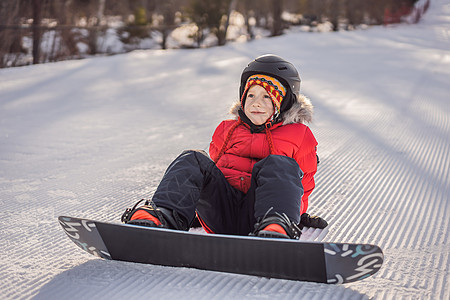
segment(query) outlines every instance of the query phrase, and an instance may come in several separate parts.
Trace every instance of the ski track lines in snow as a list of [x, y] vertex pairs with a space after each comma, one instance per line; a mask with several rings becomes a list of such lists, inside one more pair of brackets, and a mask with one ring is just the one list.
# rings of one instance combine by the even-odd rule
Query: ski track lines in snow
[[[392, 140], [390, 133], [392, 122], [388, 121], [389, 110], [376, 118], [376, 122], [367, 124], [362, 120], [345, 125], [349, 121], [337, 123], [344, 127], [334, 132], [338, 135], [335, 151], [322, 159], [316, 185], [327, 188], [316, 190], [313, 198], [320, 210], [331, 222], [334, 239], [348, 241], [355, 239], [378, 244], [386, 250], [386, 267], [380, 271], [380, 277], [390, 279], [386, 285], [396, 282], [405, 287], [416, 287], [409, 291], [396, 292], [395, 288], [381, 292], [389, 298], [397, 294], [405, 294], [409, 297], [422, 297], [431, 296], [420, 292], [429, 285], [435, 285], [438, 291], [446, 290], [449, 248], [441, 245], [447, 233], [448, 227], [448, 185], [449, 149], [448, 136], [444, 139], [440, 130], [448, 131], [448, 115], [444, 126], [426, 126], [426, 123], [435, 124], [440, 122], [441, 113], [437, 110], [424, 121], [420, 119], [405, 119], [403, 124], [398, 124], [395, 132], [396, 138]], [[434, 265], [439, 271], [431, 277], [427, 269], [420, 266]], [[332, 135], [327, 132], [328, 143], [319, 147], [333, 147]], [[401, 273], [393, 272], [389, 267], [401, 268]], [[395, 112], [401, 120], [401, 112]], [[416, 276], [404, 276], [404, 274], [416, 274]], [[385, 297], [377, 293], [377, 298]], [[356, 282], [355, 286], [364, 285]], [[327, 111], [326, 117], [332, 115]], [[444, 291], [441, 296], [446, 297]], [[391, 260], [391, 254], [395, 261]]]
[[[0, 70], [0, 226], [0, 299], [116, 299], [120, 298], [207, 299], [449, 299], [449, 229], [450, 109], [448, 103], [450, 70], [449, 31], [450, 0], [435, 0], [422, 23], [361, 31], [324, 34], [293, 33], [280, 37], [210, 49], [179, 51], [138, 51], [124, 55], [11, 69]], [[301, 67], [303, 90], [316, 107], [316, 122], [311, 127], [318, 140], [321, 162], [317, 176], [317, 187], [311, 196], [309, 212], [323, 216], [331, 225], [325, 241], [348, 242], [366, 242], [380, 245], [384, 250], [385, 264], [377, 274], [361, 282], [339, 286], [271, 279], [240, 275], [99, 260], [83, 252], [69, 240], [56, 221], [57, 216], [65, 214], [118, 223], [122, 211], [140, 198], [150, 198], [169, 162], [185, 148], [206, 148], [213, 130], [236, 95], [237, 87], [235, 81], [245, 63], [259, 53], [273, 52], [290, 59]], [[148, 101], [148, 94], [165, 101]], [[293, 47], [278, 46], [293, 43]]]

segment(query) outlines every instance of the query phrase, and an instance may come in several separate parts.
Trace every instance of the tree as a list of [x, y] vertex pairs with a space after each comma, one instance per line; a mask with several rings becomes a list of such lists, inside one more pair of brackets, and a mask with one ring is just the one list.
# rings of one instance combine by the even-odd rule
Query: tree
[[156, 7], [156, 12], [162, 15], [162, 21], [158, 25], [157, 30], [161, 32], [162, 36], [162, 40], [161, 45], [162, 49], [167, 49], [167, 40], [172, 32], [176, 27], [176, 14], [179, 8], [180, 1], [174, 0], [165, 0]]
[[350, 0], [346, 0], [344, 1], [345, 11], [345, 16], [347, 20], [348, 26], [353, 26], [364, 23], [364, 16], [367, 12], [366, 4], [367, 2], [366, 1]]
[[329, 19], [333, 26], [333, 31], [338, 31], [339, 29], [339, 21], [342, 16], [342, 0], [332, 0], [329, 4], [329, 10], [327, 14], [328, 14]]
[[0, 1], [0, 67], [15, 66], [19, 57], [20, 56], [25, 54], [26, 52], [21, 43], [22, 38], [25, 34], [26, 30], [23, 30], [18, 26], [21, 15], [27, 15], [31, 18], [31, 11], [30, 7], [31, 2], [27, 1], [25, 4], [23, 0], [14, 1], [11, 0], [7, 1]]
[[281, 16], [283, 11], [283, 1], [281, 0], [271, 0], [271, 10], [272, 18], [271, 35], [274, 36], [278, 36], [282, 34], [283, 32], [284, 26], [283, 21]]
[[212, 0], [208, 1], [198, 0], [192, 0], [187, 11], [188, 15], [198, 28], [195, 38], [198, 47], [200, 47], [205, 38], [205, 31], [208, 30], [217, 37], [219, 45], [224, 45], [226, 42], [226, 26], [230, 3], [231, 0]]
[[42, 14], [41, 8], [42, 8], [41, 4], [41, 0], [33, 0], [33, 51], [32, 49], [33, 57], [33, 64], [39, 64], [40, 52], [41, 30], [40, 31], [41, 19], [41, 12]]

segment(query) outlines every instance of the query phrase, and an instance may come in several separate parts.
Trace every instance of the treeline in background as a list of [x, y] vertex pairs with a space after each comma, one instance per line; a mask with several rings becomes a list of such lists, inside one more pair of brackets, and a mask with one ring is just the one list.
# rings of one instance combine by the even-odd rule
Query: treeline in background
[[246, 41], [266, 36], [277, 36], [288, 30], [298, 30], [315, 32], [326, 31], [352, 30], [368, 26], [404, 22], [417, 22], [429, 4], [429, 0], [224, 0], [22, 0], [0, 0], [0, 68], [87, 57], [93, 55], [122, 53], [138, 49], [194, 48], [225, 45], [229, 41]]

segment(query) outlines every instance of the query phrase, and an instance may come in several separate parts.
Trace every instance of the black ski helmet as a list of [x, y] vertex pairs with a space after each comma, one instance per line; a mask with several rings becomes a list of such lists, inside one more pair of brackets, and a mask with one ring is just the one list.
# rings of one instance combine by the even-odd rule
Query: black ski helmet
[[281, 112], [282, 112], [290, 108], [296, 101], [300, 93], [300, 86], [301, 80], [298, 72], [294, 65], [279, 56], [271, 54], [267, 54], [258, 57], [249, 63], [247, 67], [243, 71], [241, 76], [239, 97], [242, 98], [247, 80], [251, 75], [260, 74], [268, 75], [276, 78], [286, 87], [288, 91], [286, 96], [282, 103]]

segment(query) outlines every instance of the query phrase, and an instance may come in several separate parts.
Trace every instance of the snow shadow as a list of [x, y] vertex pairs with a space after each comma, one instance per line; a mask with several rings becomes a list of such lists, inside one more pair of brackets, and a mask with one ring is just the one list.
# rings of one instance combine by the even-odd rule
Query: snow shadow
[[325, 299], [368, 299], [367, 296], [342, 285], [332, 285], [265, 278], [250, 276], [197, 270], [195, 269], [167, 267], [94, 259], [59, 274], [40, 289], [34, 300], [45, 299], [127, 299], [131, 294], [134, 299], [144, 298], [181, 299], [303, 299], [314, 298], [319, 288]]

